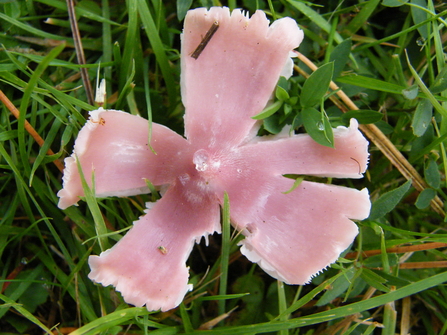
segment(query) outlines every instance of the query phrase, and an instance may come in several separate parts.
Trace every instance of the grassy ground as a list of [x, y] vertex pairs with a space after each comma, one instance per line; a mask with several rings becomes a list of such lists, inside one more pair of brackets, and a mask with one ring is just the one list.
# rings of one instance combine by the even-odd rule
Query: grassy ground
[[[68, 154], [89, 110], [93, 109], [89, 89], [83, 82], [65, 0], [58, 0], [0, 1], [0, 87], [5, 96], [0, 114], [0, 334], [41, 334], [45, 332], [83, 334], [171, 334], [182, 333], [239, 334], [272, 333], [287, 334], [446, 334], [447, 328], [447, 273], [445, 206], [446, 199], [447, 75], [445, 47], [447, 5], [442, 1], [422, 0], [325, 1], [312, 5], [292, 0], [268, 1], [230, 1], [222, 4], [249, 10], [263, 9], [271, 19], [290, 15], [306, 31], [294, 75], [287, 86], [289, 97], [300, 97], [305, 78], [318, 66], [334, 61], [334, 85], [323, 107], [333, 127], [346, 122], [345, 111], [357, 117], [370, 141], [371, 160], [366, 178], [355, 182], [341, 181], [344, 185], [369, 189], [374, 204], [370, 218], [359, 223], [360, 233], [349, 253], [303, 288], [278, 283], [240, 255], [233, 239], [212, 236], [209, 248], [198, 244], [189, 260], [192, 280], [197, 281], [211, 268], [202, 285], [190, 294], [178, 309], [167, 313], [148, 313], [146, 309], [128, 306], [113, 289], [95, 285], [88, 279], [87, 256], [99, 253], [95, 229], [95, 213], [120, 233], [142, 213], [143, 204], [150, 196], [103, 200], [93, 213], [85, 204], [62, 211], [58, 209], [56, 193], [61, 187], [60, 161]], [[86, 62], [85, 73], [94, 84], [100, 62], [102, 76], [107, 79], [108, 107], [142, 115], [182, 133], [182, 107], [179, 90], [179, 36], [187, 8], [221, 4], [216, 1], [82, 1], [76, 3], [76, 14]], [[289, 101], [264, 121], [266, 131], [277, 132], [286, 122], [301, 126], [299, 105]], [[217, 277], [222, 260], [228, 260], [228, 286], [219, 288]], [[13, 117], [7, 99], [20, 110], [20, 117]], [[107, 242], [112, 245], [122, 235], [112, 234]], [[39, 146], [38, 135], [44, 140]]]

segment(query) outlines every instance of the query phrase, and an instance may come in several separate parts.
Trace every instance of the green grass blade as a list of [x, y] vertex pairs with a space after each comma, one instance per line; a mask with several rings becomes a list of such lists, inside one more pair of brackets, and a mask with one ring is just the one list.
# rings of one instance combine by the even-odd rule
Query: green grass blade
[[27, 310], [20, 304], [18, 304], [13, 300], [7, 297], [2, 294], [0, 294], [0, 299], [4, 301], [5, 303], [10, 305], [12, 307], [21, 315], [27, 319], [31, 322], [35, 324], [45, 332], [49, 335], [53, 335], [52, 331], [43, 324], [40, 320]]
[[[128, 24], [122, 57], [122, 68], [120, 72], [119, 83], [120, 97], [116, 105], [118, 109], [123, 109], [122, 105], [123, 95], [127, 96], [128, 86], [132, 80], [135, 74], [135, 64], [138, 60], [139, 57], [138, 52], [141, 50], [138, 50], [140, 44], [139, 41], [139, 35], [138, 28], [139, 22], [137, 6], [137, 1], [133, 0], [127, 1], [128, 20]], [[127, 75], [132, 72], [131, 76]]]
[[178, 94], [173, 74], [170, 66], [168, 60], [165, 49], [162, 43], [160, 38], [150, 11], [148, 6], [146, 2], [142, 1], [138, 1], [138, 9], [140, 16], [142, 22], [145, 29], [146, 34], [151, 44], [153, 51], [156, 56], [157, 62], [161, 70], [165, 82], [169, 100], [170, 108], [173, 109], [176, 105]]
[[32, 184], [34, 175], [36, 171], [39, 167], [40, 165], [47, 156], [47, 153], [53, 143], [53, 142], [57, 135], [57, 133], [60, 129], [62, 125], [62, 123], [57, 119], [55, 119], [45, 140], [44, 144], [41, 148], [38, 155], [35, 160], [32, 167], [29, 180], [29, 185], [31, 186]]
[[354, 52], [360, 52], [364, 50], [383, 43], [388, 42], [395, 39], [401, 37], [399, 36], [405, 35], [414, 30], [416, 30], [420, 27], [424, 26], [428, 23], [438, 19], [446, 15], [447, 11], [443, 11], [445, 12], [438, 13], [438, 14], [427, 19], [397, 33], [393, 34], [392, 34], [384, 38], [365, 44], [354, 49]]
[[31, 95], [39, 79], [51, 61], [59, 55], [65, 47], [65, 44], [61, 44], [51, 50], [48, 54], [37, 67], [33, 73], [25, 89], [21, 102], [19, 109], [20, 113], [18, 130], [19, 146], [19, 150], [22, 160], [24, 167], [28, 170], [29, 165], [28, 160], [28, 154], [26, 150], [25, 139], [25, 125], [26, 113]]
[[[98, 22], [110, 24], [109, 25], [121, 26], [119, 24], [104, 17], [84, 7], [80, 6], [76, 6], [75, 9], [76, 15], [77, 17], [81, 16]], [[34, 0], [36, 1], [61, 10], [65, 12], [67, 11], [67, 6], [65, 1], [49, 0]]]
[[447, 118], [447, 111], [438, 101], [433, 95], [419, 76], [418, 74], [411, 64], [408, 55], [406, 55], [409, 68], [413, 76], [413, 77], [421, 90], [426, 96], [428, 100], [432, 103], [433, 107], [445, 118]]
[[[20, 280], [20, 284], [19, 285], [11, 294], [8, 298], [12, 301], [17, 302], [19, 299], [26, 291], [35, 279], [42, 275], [43, 266], [40, 264], [29, 273], [27, 277]], [[0, 310], [0, 318], [1, 318], [7, 313], [9, 309], [7, 308], [3, 308], [1, 309]]]
[[[280, 321], [286, 321], [289, 317], [289, 315], [288, 315], [283, 312], [287, 309], [286, 296], [284, 286], [285, 284], [282, 282], [278, 280], [277, 282], [278, 292], [278, 301], [279, 309]], [[289, 333], [287, 329], [285, 330], [281, 330], [277, 333], [280, 335], [288, 335]]]
[[[316, 11], [311, 8], [303, 2], [295, 0], [288, 0], [287, 2], [297, 9], [306, 16], [309, 20], [317, 25], [324, 31], [329, 34], [331, 31], [331, 24], [321, 15]], [[343, 41], [343, 37], [339, 33], [335, 32], [334, 35], [334, 39], [338, 45], [340, 43]]]
[[[129, 320], [133, 319], [137, 317], [147, 315], [148, 313], [147, 309], [143, 307], [133, 307], [131, 308], [121, 309], [102, 317], [95, 320], [87, 324], [71, 333], [71, 335], [94, 335], [107, 330], [116, 325], [122, 324]], [[159, 327], [158, 323], [150, 323], [152, 327], [156, 326]]]
[[193, 327], [186, 308], [184, 304], [185, 303], [181, 303], [179, 307], [180, 308], [180, 312], [184, 329], [186, 333], [193, 331]]
[[94, 174], [91, 176], [92, 180], [92, 188], [89, 187], [86, 180], [80, 163], [78, 159], [76, 158], [77, 167], [79, 172], [81, 181], [85, 196], [85, 199], [93, 217], [94, 221], [99, 244], [102, 252], [110, 247], [107, 239], [107, 235], [108, 231], [95, 196], [95, 187]]
[[[245, 326], [233, 327], [224, 327], [213, 330], [213, 335], [227, 334], [238, 335], [243, 335], [251, 333], [257, 333], [278, 331], [284, 329], [291, 329], [314, 325], [344, 317], [382, 306], [386, 304], [420, 292], [441, 284], [447, 282], [447, 271], [439, 274], [426, 278], [403, 287], [389, 293], [384, 294], [365, 300], [335, 308], [308, 316], [300, 317], [283, 322], [278, 321]], [[200, 334], [205, 333], [204, 331], [196, 331], [190, 334]]]
[[376, 9], [380, 2], [380, 0], [371, 0], [363, 3], [363, 5], [361, 9], [349, 23], [345, 28], [344, 32], [350, 36], [356, 33], [362, 26], [368, 22], [371, 16]]
[[0, 20], [3, 20], [11, 24], [32, 34], [39, 37], [51, 39], [61, 41], [67, 41], [67, 45], [73, 46], [74, 45], [73, 40], [72, 38], [68, 38], [68, 39], [64, 37], [46, 32], [25, 24], [16, 19], [12, 18], [5, 14], [0, 12]]
[[[230, 238], [230, 205], [229, 198], [227, 192], [224, 195], [224, 202], [222, 210], [222, 245], [220, 269], [221, 272], [219, 286], [219, 295], [223, 296], [227, 294], [228, 276], [229, 255], [231, 243]], [[225, 304], [226, 306], [226, 301], [221, 299], [218, 303], [219, 315], [223, 315], [226, 311]]]

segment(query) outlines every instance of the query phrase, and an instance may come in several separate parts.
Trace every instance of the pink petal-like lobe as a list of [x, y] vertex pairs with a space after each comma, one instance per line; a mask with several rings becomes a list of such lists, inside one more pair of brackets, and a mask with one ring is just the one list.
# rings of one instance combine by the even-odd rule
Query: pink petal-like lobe
[[76, 160], [79, 159], [86, 181], [91, 187], [92, 172], [95, 172], [95, 183], [96, 195], [100, 197], [113, 196], [127, 196], [145, 193], [149, 193], [145, 179], [156, 185], [168, 184], [175, 180], [179, 166], [175, 161], [175, 157], [183, 157], [182, 153], [187, 150], [188, 142], [175, 132], [161, 125], [152, 123], [152, 138], [151, 145], [157, 154], [153, 153], [148, 145], [148, 135], [149, 125], [146, 119], [119, 111], [101, 109], [90, 112], [91, 117], [79, 133], [75, 146], [73, 154], [65, 160], [64, 187], [58, 194], [60, 198], [59, 207], [64, 209], [78, 202], [80, 196], [84, 195]]
[[294, 190], [294, 180], [283, 177], [284, 173], [305, 175], [359, 178], [365, 170], [368, 161], [367, 142], [360, 132], [356, 121], [352, 120], [349, 128], [341, 127], [334, 130], [335, 138], [335, 149], [319, 145], [306, 134], [294, 135], [282, 138], [267, 139], [257, 138], [249, 143], [233, 149], [224, 154], [210, 155], [210, 162], [218, 162], [219, 169], [210, 174], [208, 183], [213, 186], [222, 201], [222, 195], [225, 190], [229, 194], [232, 220], [235, 228], [243, 232], [246, 237], [242, 242], [241, 252], [274, 277], [290, 284], [303, 284], [309, 282], [311, 278], [338, 258], [341, 252], [348, 248], [358, 233], [357, 227], [350, 219], [361, 220], [369, 216], [370, 202], [367, 190], [360, 191], [344, 187], [304, 181]]
[[340, 254], [350, 246], [358, 232], [357, 226], [349, 219], [361, 220], [369, 216], [370, 206], [369, 196], [366, 189], [361, 191], [344, 187], [304, 181], [294, 190], [289, 193], [284, 193], [292, 188], [294, 181], [280, 176], [268, 178], [264, 175], [263, 182], [257, 179], [258, 185], [243, 184], [238, 187], [253, 194], [257, 191], [258, 196], [255, 201], [249, 201], [237, 191], [228, 191], [230, 199], [231, 215], [235, 228], [242, 231], [246, 237], [242, 242], [241, 252], [250, 260], [257, 263], [270, 275], [289, 284], [304, 284], [309, 282], [311, 278], [332, 263], [336, 261]]
[[349, 129], [341, 126], [333, 130], [335, 143], [335, 148], [326, 147], [317, 143], [308, 134], [301, 134], [289, 136], [281, 138], [265, 139], [258, 137], [245, 146], [240, 147], [240, 156], [249, 161], [252, 166], [261, 166], [270, 173], [281, 174], [292, 174], [327, 177], [342, 178], [362, 178], [368, 163], [368, 142], [358, 129], [358, 122], [354, 119], [351, 120]]
[[[228, 190], [230, 201], [232, 223], [235, 228], [243, 232], [246, 237], [242, 242], [241, 252], [250, 260], [257, 263], [270, 275], [289, 284], [304, 284], [309, 282], [311, 278], [332, 263], [336, 261], [342, 251], [347, 249], [354, 239], [358, 232], [357, 226], [350, 219], [361, 220], [369, 216], [370, 206], [369, 195], [366, 189], [360, 191], [345, 187], [304, 181], [295, 189], [289, 193], [295, 181], [280, 176], [268, 177], [263, 173], [262, 179], [256, 179], [241, 183], [237, 189]], [[247, 194], [257, 194], [257, 197], [248, 198]]]
[[[181, 85], [183, 102], [186, 108], [185, 121], [185, 135], [192, 142], [200, 142], [204, 148], [229, 146], [243, 142], [249, 134], [255, 136], [258, 124], [251, 117], [261, 112], [266, 105], [276, 85], [282, 70], [289, 58], [289, 53], [300, 44], [303, 34], [294, 20], [287, 18], [277, 20], [269, 28], [269, 22], [262, 11], [257, 11], [250, 19], [239, 10], [235, 10], [230, 14], [228, 8], [218, 8], [214, 7], [209, 10], [202, 8], [189, 11], [186, 16], [182, 39], [182, 64]], [[216, 21], [220, 26], [196, 60], [191, 56], [210, 28]]]
[[217, 200], [213, 196], [198, 193], [192, 198], [190, 193], [194, 187], [188, 184], [185, 188], [180, 182], [177, 186], [170, 188], [164, 196], [140, 220], [136, 221], [131, 229], [115, 246], [98, 256], [90, 256], [89, 261], [91, 271], [89, 278], [105, 286], [113, 285], [122, 293], [124, 300], [128, 303], [138, 306], [146, 305], [148, 310], [159, 310], [166, 311], [179, 305], [187, 292], [192, 289], [192, 285], [188, 284], [189, 273], [185, 263], [195, 242], [199, 242], [202, 236], [206, 236], [216, 231], [220, 231], [219, 208]]

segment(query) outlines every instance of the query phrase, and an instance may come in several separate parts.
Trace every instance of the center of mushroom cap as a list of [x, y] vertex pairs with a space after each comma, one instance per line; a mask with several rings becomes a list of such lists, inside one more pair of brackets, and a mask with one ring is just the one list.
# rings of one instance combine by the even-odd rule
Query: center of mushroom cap
[[220, 161], [218, 160], [213, 159], [213, 158], [205, 149], [201, 149], [197, 151], [196, 151], [193, 156], [193, 162], [197, 171], [202, 172], [208, 171], [216, 169], [220, 166]]

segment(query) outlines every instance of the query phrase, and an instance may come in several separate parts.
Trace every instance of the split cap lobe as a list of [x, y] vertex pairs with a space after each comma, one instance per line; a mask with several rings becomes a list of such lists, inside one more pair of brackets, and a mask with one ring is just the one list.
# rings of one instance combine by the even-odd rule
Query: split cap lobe
[[326, 176], [360, 178], [366, 169], [368, 157], [368, 143], [358, 129], [357, 121], [352, 118], [350, 128], [340, 127], [334, 129], [335, 150], [318, 144], [311, 139], [309, 135], [295, 135], [285, 138], [257, 139], [233, 150], [231, 159], [234, 163], [221, 178], [230, 199], [232, 224], [237, 230], [241, 230], [246, 237], [241, 243], [241, 252], [250, 260], [257, 263], [268, 273], [274, 277], [290, 284], [306, 284], [310, 279], [336, 260], [339, 256], [353, 241], [358, 232], [357, 226], [350, 219], [361, 220], [367, 218], [371, 207], [367, 189], [360, 191], [340, 186], [304, 181], [294, 190], [294, 180], [283, 177], [283, 174], [294, 174], [308, 176]]
[[90, 188], [92, 173], [95, 173], [95, 188], [97, 197], [118, 196], [130, 196], [149, 192], [145, 179], [147, 179], [156, 185], [163, 185], [173, 182], [178, 168], [174, 158], [181, 155], [182, 151], [188, 146], [188, 142], [182, 137], [166, 127], [155, 123], [152, 126], [152, 139], [151, 146], [157, 154], [152, 151], [148, 144], [148, 121], [143, 118], [119, 111], [98, 109], [90, 112], [90, 118], [81, 130], [75, 143], [73, 155], [65, 159], [65, 167], [63, 179], [64, 188], [57, 193], [60, 199], [58, 206], [63, 209], [76, 204], [84, 193], [79, 172], [77, 166], [77, 159], [79, 159], [83, 174]]
[[[205, 147], [213, 148], [238, 145], [247, 140], [247, 138], [255, 136], [259, 123], [251, 117], [261, 112], [265, 107], [276, 85], [282, 70], [290, 59], [289, 52], [298, 47], [303, 38], [303, 33], [292, 18], [284, 18], [276, 21], [270, 26], [264, 12], [258, 10], [250, 19], [239, 10], [234, 10], [230, 16], [228, 8], [213, 7], [208, 12], [204, 7], [189, 12], [186, 18], [182, 37], [181, 78], [182, 99], [185, 106], [185, 135], [191, 143], [199, 142]], [[219, 28], [197, 59], [190, 57], [214, 22], [219, 22]]]
[[[287, 18], [276, 21], [270, 27], [264, 13], [258, 11], [250, 19], [237, 10], [230, 13], [225, 7], [188, 11], [182, 41], [182, 95], [185, 108], [185, 139], [163, 126], [152, 123], [152, 145], [157, 155], [148, 148], [148, 126], [146, 120], [123, 112], [99, 110], [91, 112], [91, 119], [81, 131], [75, 145], [74, 154], [68, 158], [63, 190], [59, 192], [61, 209], [75, 204], [83, 193], [76, 162], [78, 158], [88, 183], [94, 170], [97, 196], [121, 196], [148, 192], [145, 179], [167, 191], [163, 195], [113, 248], [89, 259], [91, 279], [104, 285], [114, 285], [122, 294], [125, 301], [138, 306], [146, 305], [149, 310], [168, 310], [177, 306], [191, 286], [188, 282], [188, 270], [185, 263], [194, 243], [214, 232], [220, 232], [219, 204], [223, 203], [224, 191], [230, 195], [232, 224], [246, 235], [241, 251], [275, 277], [289, 283], [299, 284], [307, 282], [315, 274], [336, 260], [340, 252], [347, 248], [358, 232], [351, 219], [363, 219], [368, 215], [370, 204], [366, 190], [362, 191], [304, 181], [297, 189], [289, 193], [294, 181], [283, 177], [284, 173], [357, 178], [365, 171], [367, 162], [367, 142], [359, 132], [355, 121], [347, 128], [342, 127], [335, 130], [335, 150], [318, 145], [307, 135], [259, 138], [256, 134], [259, 124], [250, 117], [260, 113], [268, 102], [291, 51], [301, 42], [303, 35], [293, 20]], [[219, 27], [197, 58], [190, 57], [215, 21]]]

